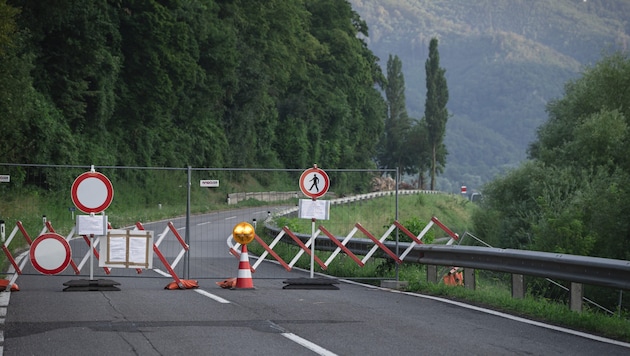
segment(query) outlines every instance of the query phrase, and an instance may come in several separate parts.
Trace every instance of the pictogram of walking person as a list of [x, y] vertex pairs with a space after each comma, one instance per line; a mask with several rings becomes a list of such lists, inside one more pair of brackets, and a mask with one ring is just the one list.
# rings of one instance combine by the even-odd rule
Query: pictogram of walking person
[[313, 182], [311, 186], [308, 190], [311, 191], [314, 187], [318, 193], [320, 190], [318, 186], [319, 180], [319, 178], [317, 174], [314, 174], [312, 178], [308, 181], [311, 182]]

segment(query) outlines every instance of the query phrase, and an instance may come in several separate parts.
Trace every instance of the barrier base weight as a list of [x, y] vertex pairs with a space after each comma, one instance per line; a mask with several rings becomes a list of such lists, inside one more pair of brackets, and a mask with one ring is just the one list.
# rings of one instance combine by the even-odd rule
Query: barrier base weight
[[82, 279], [80, 280], [71, 280], [62, 284], [67, 287], [62, 290], [65, 291], [120, 291], [121, 288], [115, 287], [121, 283], [106, 279], [90, 280]]

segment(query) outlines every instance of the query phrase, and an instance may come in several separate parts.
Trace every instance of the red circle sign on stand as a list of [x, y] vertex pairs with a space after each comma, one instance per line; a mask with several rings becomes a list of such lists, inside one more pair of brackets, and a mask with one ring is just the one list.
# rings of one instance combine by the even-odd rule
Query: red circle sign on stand
[[102, 212], [109, 207], [113, 199], [113, 187], [111, 181], [103, 174], [96, 172], [86, 172], [77, 177], [73, 183], [71, 193], [73, 202], [78, 209], [83, 212], [89, 214]]
[[329, 178], [326, 172], [321, 169], [315, 167], [306, 170], [302, 173], [300, 179], [299, 183], [301, 191], [307, 196], [313, 199], [316, 199], [323, 196], [327, 192], [329, 188], [330, 182]]
[[47, 233], [42, 235], [41, 235], [34, 241], [30, 247], [29, 256], [32, 264], [35, 269], [41, 273], [49, 275], [52, 275], [60, 273], [66, 269], [71, 259], [71, 250], [69, 245], [63, 236], [55, 233]]

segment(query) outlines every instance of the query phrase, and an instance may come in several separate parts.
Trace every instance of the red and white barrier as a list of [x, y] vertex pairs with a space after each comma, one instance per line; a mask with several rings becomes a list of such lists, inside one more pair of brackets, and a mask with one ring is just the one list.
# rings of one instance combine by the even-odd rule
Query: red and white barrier
[[[450, 238], [446, 245], [450, 245], [459, 239], [459, 235], [455, 233], [447, 227], [435, 217], [432, 217], [423, 230], [416, 236], [396, 220], [381, 237], [377, 238], [364, 228], [361, 224], [357, 223], [347, 236], [341, 242], [323, 226], [320, 226], [306, 243], [303, 243], [289, 228], [285, 226], [272, 241], [268, 246], [265, 242], [256, 235], [255, 239], [264, 247], [265, 251], [251, 268], [253, 273], [258, 266], [268, 255], [272, 255], [287, 271], [291, 270], [295, 264], [304, 253], [311, 254], [310, 246], [320, 233], [326, 235], [337, 247], [328, 258], [324, 264], [317, 256], [313, 256], [315, 261], [324, 271], [336, 257], [342, 252], [353, 260], [362, 268], [379, 248], [388, 255], [395, 261], [400, 264], [413, 248], [415, 246], [423, 243], [422, 239], [433, 226], [437, 226], [450, 236]], [[277, 255], [273, 250], [276, 245], [285, 235], [291, 237], [300, 249], [292, 260], [288, 264]], [[385, 245], [384, 242], [396, 228], [397, 228], [411, 239], [411, 243], [399, 257]], [[355, 236], [357, 232], [360, 232], [374, 242], [374, 246], [367, 253], [362, 260], [346, 247], [349, 241]], [[232, 254], [238, 259], [240, 255], [237, 248], [241, 245], [234, 242], [231, 234], [227, 240], [229, 251]]]
[[[175, 281], [165, 287], [167, 289], [180, 289], [197, 288], [198, 284], [197, 281], [185, 280], [179, 278], [174, 269], [185, 254], [189, 249], [189, 245], [184, 240], [171, 222], [169, 222], [163, 232], [159, 236], [157, 240], [153, 245], [153, 250], [169, 273], [174, 280]], [[168, 234], [169, 231], [173, 233], [182, 248], [172, 263], [170, 264], [158, 247]], [[141, 230], [145, 230], [144, 226], [139, 221], [136, 224], [136, 229]], [[164, 273], [156, 269], [157, 272], [168, 275]]]

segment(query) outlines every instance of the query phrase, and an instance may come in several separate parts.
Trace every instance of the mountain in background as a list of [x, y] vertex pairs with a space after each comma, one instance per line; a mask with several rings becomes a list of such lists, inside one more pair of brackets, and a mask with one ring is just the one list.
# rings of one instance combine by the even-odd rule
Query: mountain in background
[[349, 0], [353, 8], [369, 26], [368, 46], [379, 58], [384, 71], [389, 54], [398, 56], [403, 64], [408, 112], [413, 118], [422, 119], [426, 92], [424, 64], [428, 56], [429, 41], [433, 36], [439, 39], [440, 62], [446, 73], [450, 96], [447, 107], [452, 115], [448, 120], [445, 142], [449, 153], [445, 171], [438, 181], [438, 190], [458, 192], [460, 185], [467, 185], [470, 190], [479, 189], [483, 184], [507, 169], [518, 166], [526, 157], [527, 146], [536, 138], [536, 128], [548, 119], [544, 108], [549, 101], [563, 96], [564, 85], [570, 80], [579, 77], [583, 68], [592, 65], [604, 56], [619, 50], [627, 51], [630, 43], [630, 1], [620, 0]]

